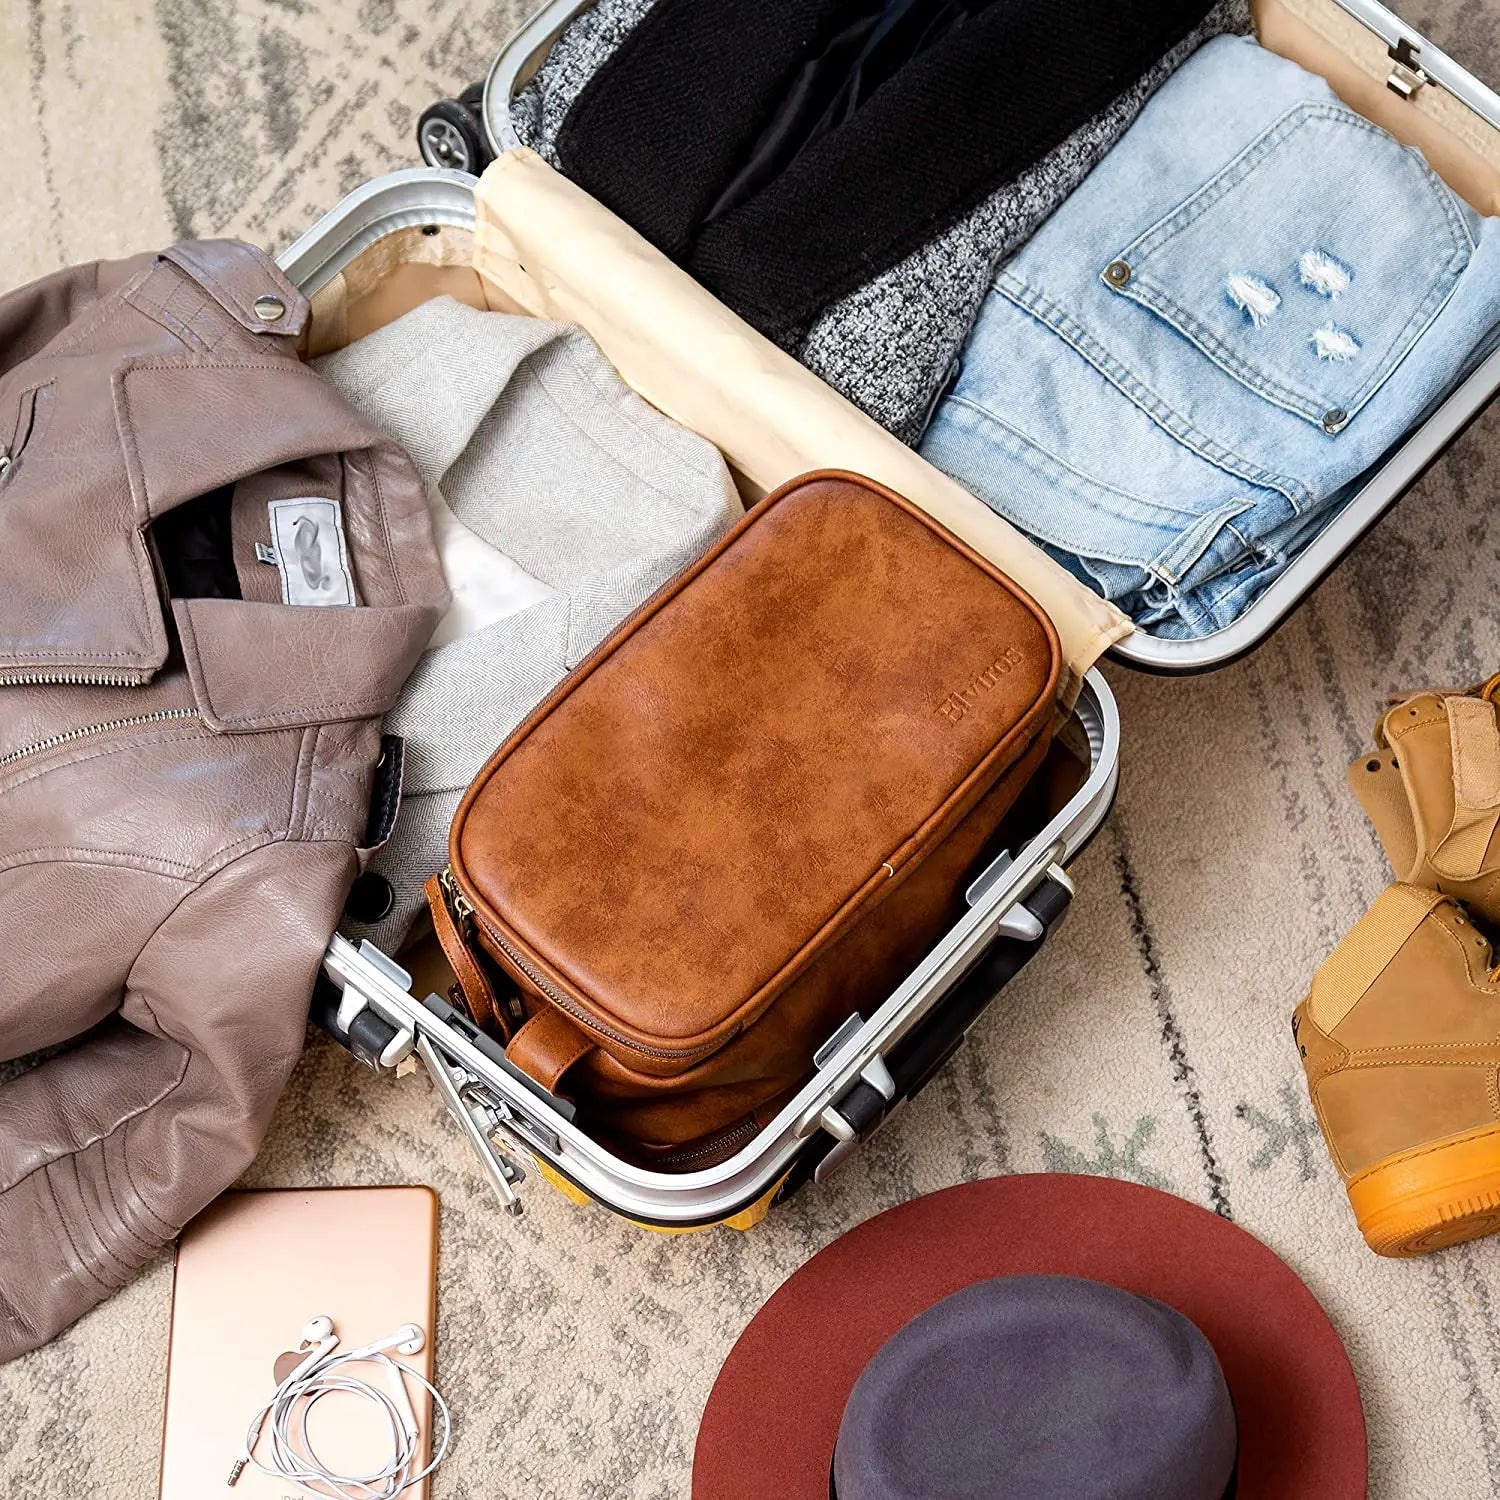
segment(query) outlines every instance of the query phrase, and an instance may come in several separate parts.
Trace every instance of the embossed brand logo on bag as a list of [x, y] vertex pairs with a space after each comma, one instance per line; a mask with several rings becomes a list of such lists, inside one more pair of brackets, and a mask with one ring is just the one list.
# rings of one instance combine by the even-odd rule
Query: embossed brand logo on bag
[[1023, 661], [1023, 654], [1017, 647], [1009, 646], [1003, 654], [988, 665], [965, 686], [949, 693], [937, 709], [951, 724], [959, 724], [984, 693], [994, 688], [1001, 679], [1013, 671]]

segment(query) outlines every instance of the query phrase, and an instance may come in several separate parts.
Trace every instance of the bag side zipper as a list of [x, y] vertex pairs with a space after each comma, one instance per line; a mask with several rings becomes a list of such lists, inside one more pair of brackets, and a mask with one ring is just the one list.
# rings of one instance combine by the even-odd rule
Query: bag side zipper
[[760, 1133], [760, 1128], [752, 1117], [723, 1128], [707, 1141], [689, 1148], [681, 1148], [651, 1158], [651, 1167], [656, 1170], [700, 1169], [720, 1164]]
[[481, 917], [449, 868], [440, 877], [440, 882], [449, 899], [462, 933], [465, 924], [478, 929], [498, 948], [508, 962], [543, 996], [583, 1028], [637, 1054], [665, 1060], [678, 1060], [707, 1055], [720, 1049], [724, 1042], [689, 1048], [673, 1049], [654, 1047], [637, 1042], [599, 1020], [581, 1003], [563, 992], [542, 974], [503, 936]]
[[[463, 894], [449, 868], [445, 868], [438, 876], [438, 882], [453, 922], [460, 945], [469, 952], [472, 963], [474, 950], [475, 914], [473, 906]], [[480, 978], [490, 992], [488, 998], [503, 1005], [514, 1029], [518, 1029], [526, 1020], [520, 994], [512, 989], [502, 997], [494, 995], [495, 986], [489, 982], [480, 969]], [[477, 1002], [471, 1002], [464, 989], [463, 979], [459, 977], [455, 987], [463, 1001], [461, 1008], [470, 1014], [471, 1019], [480, 1019], [474, 1014]]]
[[[0, 769], [5, 769], [35, 755], [42, 754], [88, 738], [116, 731], [169, 721], [198, 718], [197, 710], [189, 709], [165, 709], [104, 722], [63, 732], [35, 742], [0, 756]], [[0, 679], [1, 684], [10, 679]]]

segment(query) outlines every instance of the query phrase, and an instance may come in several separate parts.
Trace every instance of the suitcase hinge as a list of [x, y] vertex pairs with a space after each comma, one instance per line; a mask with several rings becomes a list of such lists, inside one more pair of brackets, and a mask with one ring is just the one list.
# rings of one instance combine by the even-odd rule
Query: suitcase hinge
[[502, 1106], [483, 1092], [475, 1075], [444, 1057], [428, 1037], [418, 1036], [415, 1043], [416, 1051], [449, 1111], [468, 1139], [503, 1210], [514, 1217], [523, 1211], [516, 1189], [525, 1177], [524, 1169], [498, 1146], [495, 1136], [502, 1122]]

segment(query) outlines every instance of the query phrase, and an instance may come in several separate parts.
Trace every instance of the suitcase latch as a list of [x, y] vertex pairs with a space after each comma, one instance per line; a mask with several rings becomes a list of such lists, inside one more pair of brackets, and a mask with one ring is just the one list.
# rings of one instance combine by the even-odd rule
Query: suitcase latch
[[1389, 55], [1394, 65], [1387, 79], [1387, 87], [1401, 98], [1409, 100], [1431, 80], [1420, 65], [1418, 48], [1407, 38], [1403, 37], [1389, 48]]
[[[383, 1004], [375, 984], [362, 985], [353, 975], [344, 984], [336, 1009], [336, 1025], [339, 1032], [350, 1039], [348, 1044], [360, 1059], [378, 1071], [394, 1070], [413, 1054], [417, 1034], [410, 1021]], [[368, 940], [363, 940], [357, 954], [379, 979], [383, 979], [398, 990], [409, 990], [412, 976]]]

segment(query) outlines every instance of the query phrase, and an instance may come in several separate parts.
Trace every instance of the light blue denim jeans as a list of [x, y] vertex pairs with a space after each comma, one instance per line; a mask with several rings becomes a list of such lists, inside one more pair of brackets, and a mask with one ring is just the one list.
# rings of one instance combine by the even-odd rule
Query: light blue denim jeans
[[941, 402], [920, 451], [1157, 635], [1203, 636], [1231, 623], [1286, 566], [1369, 470], [1465, 371], [1500, 320], [1500, 220], [1484, 218], [1456, 197], [1421, 157], [1339, 102], [1324, 81], [1245, 38], [1223, 37], [1204, 46], [1160, 89], [1129, 133], [996, 278], [967, 346], [956, 382]]

